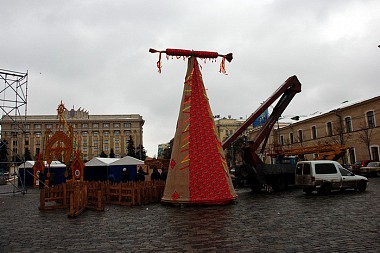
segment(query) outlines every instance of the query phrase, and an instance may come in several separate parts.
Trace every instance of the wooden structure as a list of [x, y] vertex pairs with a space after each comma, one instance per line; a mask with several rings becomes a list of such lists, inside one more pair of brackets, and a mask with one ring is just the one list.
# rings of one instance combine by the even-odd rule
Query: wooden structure
[[[45, 171], [45, 167], [44, 163], [42, 159], [42, 155], [40, 154], [39, 153], [37, 160], [33, 166], [33, 187], [38, 188], [40, 183], [45, 184], [45, 179], [44, 175], [42, 175]], [[41, 182], [40, 178], [44, 178], [43, 179]]]
[[[47, 162], [48, 166], [48, 170], [47, 177], [48, 179], [50, 176], [50, 165], [53, 160], [57, 160], [62, 161], [67, 165], [70, 163], [73, 151], [74, 130], [72, 126], [68, 124], [64, 116], [65, 109], [64, 105], [61, 100], [61, 102], [57, 109], [58, 113], [59, 120], [58, 127], [58, 131], [56, 132], [50, 137], [50, 132], [49, 128], [46, 134], [47, 138], [45, 142], [45, 147], [44, 158]], [[65, 177], [68, 178], [68, 168], [66, 167]]]
[[69, 217], [76, 217], [87, 209], [99, 211], [104, 211], [105, 204], [111, 204], [127, 206], [136, 206], [145, 205], [153, 203], [159, 203], [164, 191], [165, 185], [165, 181], [155, 181], [135, 182], [121, 183], [99, 182], [87, 182], [71, 180], [64, 184], [61, 184], [54, 187], [46, 187], [40, 191], [40, 203], [39, 210], [45, 210], [64, 209], [69, 207]]

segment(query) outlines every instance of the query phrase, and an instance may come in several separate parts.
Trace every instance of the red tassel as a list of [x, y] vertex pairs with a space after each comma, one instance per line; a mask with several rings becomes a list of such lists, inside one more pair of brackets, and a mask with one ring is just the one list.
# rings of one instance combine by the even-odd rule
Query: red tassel
[[220, 65], [220, 69], [219, 72], [224, 74], [227, 75], [228, 75], [226, 72], [225, 67], [225, 63], [226, 57], [223, 57]]
[[161, 73], [161, 67], [162, 69], [161, 60], [161, 51], [159, 54], [159, 59], [157, 63], [158, 72]]

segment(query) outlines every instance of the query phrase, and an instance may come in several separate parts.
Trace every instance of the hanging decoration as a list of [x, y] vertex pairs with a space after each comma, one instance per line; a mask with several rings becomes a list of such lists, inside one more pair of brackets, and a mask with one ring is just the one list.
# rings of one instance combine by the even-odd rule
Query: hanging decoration
[[202, 51], [198, 51], [179, 49], [171, 49], [169, 48], [164, 51], [158, 51], [154, 49], [150, 48], [148, 52], [155, 53], [159, 53], [159, 59], [157, 63], [158, 72], [161, 73], [162, 66], [161, 59], [161, 54], [164, 52], [169, 60], [169, 56], [175, 57], [178, 59], [182, 57], [185, 59], [191, 57], [195, 57], [203, 59], [206, 63], [206, 59], [211, 59], [213, 60], [219, 57], [222, 57], [222, 59], [219, 72], [224, 74], [227, 75], [225, 68], [225, 59], [229, 62], [231, 62], [233, 58], [233, 57], [232, 53], [226, 54], [227, 55], [222, 55], [217, 52]]

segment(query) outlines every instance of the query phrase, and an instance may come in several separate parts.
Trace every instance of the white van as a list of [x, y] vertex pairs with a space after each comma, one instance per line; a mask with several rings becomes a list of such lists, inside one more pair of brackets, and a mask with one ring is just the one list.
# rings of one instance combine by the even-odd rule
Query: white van
[[318, 161], [304, 161], [298, 162], [296, 166], [295, 177], [295, 184], [303, 189], [303, 191], [310, 195], [314, 190], [321, 194], [326, 194], [330, 193], [334, 189], [341, 189], [352, 188], [361, 191], [365, 191], [367, 187], [368, 183], [368, 179], [362, 176], [356, 175], [341, 166], [338, 162], [334, 161], [326, 160], [320, 160]]

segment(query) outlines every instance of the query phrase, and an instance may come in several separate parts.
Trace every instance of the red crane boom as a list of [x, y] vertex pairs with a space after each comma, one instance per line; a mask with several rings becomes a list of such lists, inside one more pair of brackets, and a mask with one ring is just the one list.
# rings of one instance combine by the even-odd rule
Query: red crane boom
[[281, 96], [267, 120], [253, 140], [249, 142], [250, 146], [250, 155], [248, 159], [250, 164], [255, 167], [259, 164], [263, 163], [259, 156], [255, 153], [262, 142], [262, 151], [265, 147], [268, 139], [273, 126], [289, 104], [293, 98], [297, 93], [301, 92], [301, 84], [295, 75], [290, 77], [253, 113], [251, 115], [243, 124], [241, 127], [236, 130], [234, 134], [224, 141], [222, 145], [223, 149], [225, 149], [231, 145], [248, 127], [252, 125], [255, 120], [267, 109]]

